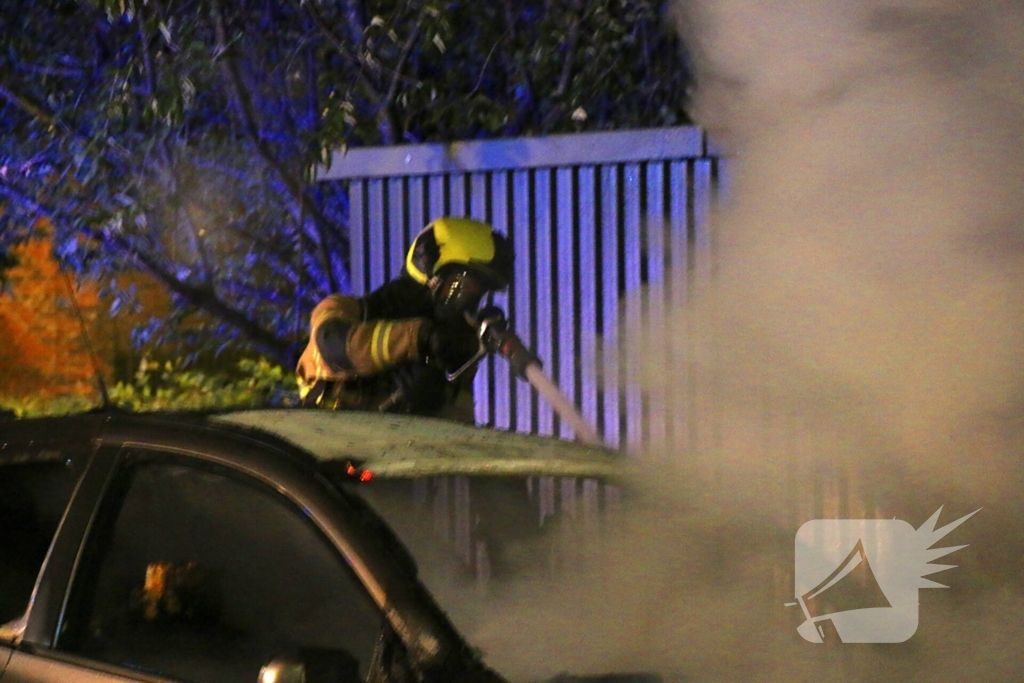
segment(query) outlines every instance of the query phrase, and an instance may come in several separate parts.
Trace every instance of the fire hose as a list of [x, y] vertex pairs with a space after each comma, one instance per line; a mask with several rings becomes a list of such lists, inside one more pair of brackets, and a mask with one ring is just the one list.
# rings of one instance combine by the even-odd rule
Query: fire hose
[[505, 359], [516, 376], [530, 383], [572, 429], [580, 442], [596, 446], [604, 445], [597, 433], [555, 384], [543, 371], [541, 361], [510, 328], [504, 312], [496, 306], [488, 306], [476, 316], [475, 323], [480, 344], [480, 350], [460, 368], [447, 374], [448, 381], [452, 381], [468, 369], [489, 351]]

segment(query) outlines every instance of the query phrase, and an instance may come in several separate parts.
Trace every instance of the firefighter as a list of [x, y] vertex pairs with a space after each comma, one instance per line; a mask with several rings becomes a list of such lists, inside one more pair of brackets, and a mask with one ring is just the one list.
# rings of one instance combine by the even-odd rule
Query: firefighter
[[[362, 298], [333, 294], [321, 301], [312, 311], [310, 338], [296, 369], [302, 405], [344, 409], [371, 410], [448, 417], [472, 423], [474, 419], [471, 387], [476, 365], [473, 362], [482, 348], [473, 321], [483, 297], [510, 285], [514, 255], [508, 240], [486, 223], [464, 218], [441, 217], [431, 222], [416, 236], [409, 248], [402, 274]], [[466, 367], [454, 380], [449, 376]]]

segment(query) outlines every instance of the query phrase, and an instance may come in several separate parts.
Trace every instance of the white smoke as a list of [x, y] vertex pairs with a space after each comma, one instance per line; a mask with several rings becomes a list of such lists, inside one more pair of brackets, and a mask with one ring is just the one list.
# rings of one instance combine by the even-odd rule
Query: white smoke
[[[657, 671], [675, 681], [1015, 680], [1024, 674], [1022, 558], [1024, 554], [1024, 86], [1024, 9], [1014, 3], [975, 1], [710, 0], [680, 3], [676, 19], [697, 66], [696, 117], [730, 154], [727, 197], [714, 217], [714, 276], [671, 318], [675, 324], [637, 333], [628, 362], [658, 405], [679, 408], [673, 421], [700, 430], [701, 438], [653, 445], [644, 462], [680, 462], [677, 472], [653, 465], [643, 496], [631, 498], [600, 550], [554, 590], [547, 584], [510, 586], [470, 634], [497, 668], [516, 680], [533, 680], [560, 672]], [[921, 592], [919, 631], [905, 644], [830, 648], [805, 643], [794, 631], [802, 617], [781, 605], [792, 598], [793, 537], [802, 522], [816, 518], [899, 517], [918, 527], [938, 506], [945, 506], [941, 524], [983, 507], [949, 542], [971, 544], [957, 554], [957, 567], [935, 577], [951, 589]], [[643, 366], [652, 343], [669, 348], [674, 365]], [[700, 407], [694, 423], [677, 399], [682, 385]]]

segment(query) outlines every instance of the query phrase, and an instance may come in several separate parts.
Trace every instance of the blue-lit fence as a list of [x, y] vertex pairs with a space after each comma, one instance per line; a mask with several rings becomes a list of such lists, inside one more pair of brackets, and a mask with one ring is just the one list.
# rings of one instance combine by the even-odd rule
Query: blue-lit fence
[[[695, 127], [624, 131], [503, 140], [358, 149], [336, 154], [320, 181], [348, 183], [350, 200], [351, 270], [354, 294], [366, 293], [399, 273], [408, 241], [431, 219], [442, 215], [467, 216], [489, 222], [512, 239], [517, 255], [514, 285], [495, 302], [506, 309], [515, 332], [543, 359], [544, 369], [611, 446], [637, 444], [665, 433], [667, 407], [650, 404], [638, 388], [625, 382], [617, 364], [620, 355], [605, 342], [625, 326], [635, 326], [640, 319], [639, 304], [622, 305], [623, 295], [662, 280], [668, 268], [689, 270], [694, 280], [710, 276], [711, 241], [706, 218], [714, 197], [720, 162], [708, 152], [705, 135]], [[478, 372], [475, 388], [477, 422], [502, 429], [572, 438], [572, 432], [527, 384], [514, 378], [501, 358], [488, 358]], [[687, 293], [670, 289], [663, 300], [645, 305], [670, 307]], [[700, 393], [700, 387], [682, 387], [677, 397], [684, 402]], [[656, 318], [661, 310], [643, 311]]]

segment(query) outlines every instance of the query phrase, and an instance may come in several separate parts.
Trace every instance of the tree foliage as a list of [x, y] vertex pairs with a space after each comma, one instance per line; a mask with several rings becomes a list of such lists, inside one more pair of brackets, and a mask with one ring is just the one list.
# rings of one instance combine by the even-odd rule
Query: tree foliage
[[166, 361], [162, 364], [143, 360], [133, 382], [121, 382], [110, 390], [111, 403], [123, 409], [138, 411], [171, 410], [193, 410], [266, 407], [294, 407], [297, 403], [297, 389], [294, 374], [263, 359], [238, 361], [234, 372], [210, 374], [198, 369], [183, 368], [180, 362]]
[[[119, 382], [109, 390], [110, 405], [119, 409], [138, 412], [192, 410], [218, 410], [275, 407], [295, 407], [297, 392], [295, 377], [292, 373], [263, 359], [239, 361], [232, 372], [209, 373], [195, 368], [183, 368], [181, 362], [152, 362], [144, 359], [131, 382]], [[17, 418], [75, 413], [97, 407], [95, 397], [87, 394], [35, 395], [24, 397], [9, 397], [0, 392], [0, 410], [12, 411]]]
[[[324, 293], [347, 290], [346, 198], [341, 187], [311, 182], [311, 171], [338, 147], [684, 124], [688, 75], [681, 49], [661, 21], [661, 0], [501, 0], [492, 3], [424, 0], [5, 0], [0, 26], [0, 248], [30, 238], [36, 217], [49, 217], [58, 257], [76, 272], [116, 287], [113, 273], [139, 268], [158, 280], [176, 298], [175, 314], [137, 332], [140, 341], [174, 338], [200, 312], [204, 320], [199, 337], [207, 343], [256, 349], [288, 363], [303, 332], [307, 313]], [[118, 303], [131, 303], [129, 292], [116, 292]]]
[[96, 368], [85, 340], [84, 327], [94, 327], [99, 300], [94, 287], [86, 286], [74, 288], [67, 273], [61, 273], [57, 263], [49, 257], [50, 242], [46, 240], [36, 240], [12, 249], [10, 257], [15, 264], [7, 271], [9, 298], [0, 309], [0, 395], [7, 398], [32, 394], [43, 397], [71, 394], [95, 394]]

